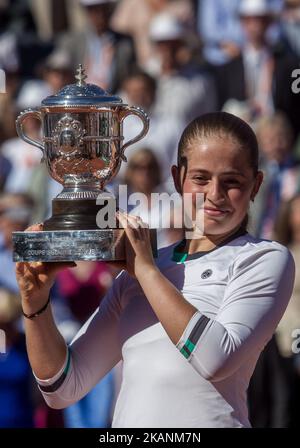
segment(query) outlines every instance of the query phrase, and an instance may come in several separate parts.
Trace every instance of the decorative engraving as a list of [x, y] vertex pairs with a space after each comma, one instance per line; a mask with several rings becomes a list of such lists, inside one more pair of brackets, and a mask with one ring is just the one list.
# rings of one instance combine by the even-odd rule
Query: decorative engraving
[[58, 198], [61, 199], [71, 199], [69, 200], [78, 199], [97, 199], [97, 198], [99, 195], [99, 191], [77, 191], [69, 193], [67, 192], [63, 192], [59, 194]]
[[51, 142], [57, 149], [57, 154], [63, 158], [67, 158], [68, 160], [78, 154], [82, 154], [81, 148], [83, 144], [83, 138], [86, 133], [82, 126], [81, 122], [73, 118], [70, 114], [66, 114], [64, 117], [59, 120], [53, 132], [53, 137], [44, 139], [45, 142]]
[[100, 230], [61, 231], [23, 232], [15, 232], [13, 238], [15, 246], [14, 257], [14, 261], [38, 261], [42, 260], [47, 261], [100, 260], [121, 260], [125, 258], [125, 252], [124, 239], [120, 238], [124, 233], [124, 229], [98, 229]]

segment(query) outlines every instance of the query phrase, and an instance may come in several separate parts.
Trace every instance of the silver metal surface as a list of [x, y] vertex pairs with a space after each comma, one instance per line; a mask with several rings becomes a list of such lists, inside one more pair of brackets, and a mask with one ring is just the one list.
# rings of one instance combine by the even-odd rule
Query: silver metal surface
[[[86, 76], [80, 65], [76, 77], [77, 83], [66, 86], [57, 93], [44, 99], [39, 109], [28, 109], [21, 113], [16, 121], [16, 127], [19, 137], [42, 151], [42, 159], [46, 164], [50, 176], [63, 185], [63, 190], [53, 202], [63, 204], [63, 200], [75, 204], [72, 210], [76, 210], [77, 202], [94, 201], [105, 189], [105, 185], [113, 179], [118, 172], [122, 161], [127, 161], [124, 151], [129, 146], [140, 140], [147, 134], [149, 127], [149, 118], [143, 110], [137, 107], [130, 107], [122, 102], [121, 98], [109, 94], [99, 87], [85, 82]], [[82, 260], [120, 260], [125, 259], [123, 237], [124, 230], [116, 229], [100, 230], [55, 230], [39, 232], [17, 232], [13, 234], [15, 261], [59, 261]], [[130, 141], [124, 143], [123, 122], [130, 114], [140, 118], [143, 124], [141, 132]], [[41, 141], [32, 140], [24, 131], [24, 123], [28, 118], [41, 120], [43, 137]]]
[[124, 229], [114, 229], [100, 230], [76, 231], [52, 231], [30, 232], [13, 232], [14, 252], [13, 258], [15, 262], [23, 261], [24, 262], [47, 262], [100, 260], [113, 261], [125, 259]]
[[[129, 146], [140, 140], [147, 134], [149, 127], [149, 118], [143, 110], [137, 107], [130, 107], [118, 97], [111, 95], [96, 85], [86, 84], [84, 71], [81, 66], [78, 70], [77, 83], [66, 86], [60, 92], [43, 100], [40, 109], [27, 109], [20, 114], [16, 121], [17, 132], [20, 138], [41, 150], [50, 175], [54, 179], [64, 186], [63, 198], [67, 192], [69, 199], [81, 197], [80, 192], [84, 186], [93, 191], [93, 197], [97, 196], [104, 188], [106, 184], [112, 180], [118, 172], [122, 161], [127, 161], [124, 151]], [[130, 115], [135, 115], [140, 118], [143, 124], [143, 130], [133, 139], [124, 144], [123, 127], [123, 120]], [[39, 119], [42, 124], [42, 131], [43, 137], [41, 141], [34, 140], [25, 133], [23, 128], [25, 121], [30, 118]]]
[[75, 77], [78, 83], [68, 85], [62, 88], [57, 94], [49, 96], [42, 101], [42, 106], [49, 107], [55, 107], [59, 106], [66, 107], [78, 107], [85, 106], [83, 107], [99, 105], [102, 106], [106, 104], [109, 108], [114, 105], [124, 104], [123, 103], [121, 98], [110, 94], [97, 85], [91, 84], [87, 84], [85, 81], [87, 77], [84, 70], [80, 64]]

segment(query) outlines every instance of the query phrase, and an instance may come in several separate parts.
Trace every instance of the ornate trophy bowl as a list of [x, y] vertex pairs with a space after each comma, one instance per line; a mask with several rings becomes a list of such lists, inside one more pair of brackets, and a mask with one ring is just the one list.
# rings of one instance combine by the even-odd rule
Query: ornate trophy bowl
[[[63, 190], [52, 202], [52, 217], [44, 222], [43, 232], [13, 232], [14, 251], [13, 255], [14, 261], [56, 261], [91, 260], [125, 260], [124, 228], [99, 228], [95, 219], [100, 208], [108, 205], [111, 210], [117, 209], [116, 199], [106, 194], [104, 189], [106, 184], [113, 179], [118, 172], [122, 161], [126, 162], [125, 149], [145, 136], [149, 128], [149, 118], [142, 109], [125, 105], [119, 97], [110, 95], [98, 86], [85, 83], [86, 77], [81, 65], [76, 76], [77, 83], [66, 86], [55, 95], [45, 98], [39, 109], [29, 109], [21, 113], [15, 122], [19, 137], [40, 149], [43, 154], [42, 160], [46, 163], [50, 176], [63, 185]], [[143, 129], [137, 137], [124, 144], [123, 129], [123, 120], [131, 114], [138, 116], [143, 121]], [[30, 117], [37, 118], [42, 122], [42, 141], [38, 142], [32, 139], [23, 132], [24, 121]], [[151, 240], [154, 253], [156, 248], [155, 231], [151, 231]], [[104, 199], [99, 206], [99, 197]]]

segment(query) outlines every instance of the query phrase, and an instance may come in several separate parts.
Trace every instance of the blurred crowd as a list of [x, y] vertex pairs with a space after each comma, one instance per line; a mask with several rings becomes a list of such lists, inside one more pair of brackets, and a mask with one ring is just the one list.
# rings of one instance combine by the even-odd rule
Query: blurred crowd
[[[298, 68], [300, 60], [300, 0], [0, 0], [0, 67], [6, 75], [5, 93], [0, 93], [0, 327], [6, 334], [6, 354], [0, 354], [0, 427], [109, 427], [122, 378], [122, 361], [81, 401], [63, 411], [49, 410], [41, 399], [27, 359], [20, 305], [12, 258], [12, 231], [23, 231], [30, 223], [41, 222], [50, 216], [52, 199], [60, 192], [61, 186], [49, 177], [40, 151], [22, 140], [16, 135], [15, 119], [26, 108], [38, 108], [44, 98], [59, 91], [65, 85], [75, 82], [74, 75], [80, 62], [85, 66], [88, 82], [97, 84], [109, 92], [117, 94], [128, 104], [142, 107], [151, 118], [149, 135], [126, 151], [128, 163], [123, 163], [119, 173], [108, 186], [113, 192], [120, 183], [128, 185], [128, 193], [143, 192], [149, 197], [154, 192], [175, 192], [169, 171], [171, 164], [176, 163], [177, 144], [184, 128], [193, 118], [206, 112], [222, 110], [236, 114], [248, 122], [256, 131], [260, 147], [261, 167], [265, 174], [263, 186], [250, 211], [249, 232], [263, 238], [274, 239], [289, 247], [300, 267], [300, 94], [292, 89], [293, 71]], [[297, 268], [295, 288], [291, 301], [274, 337], [261, 355], [249, 388], [250, 419], [254, 427], [296, 427], [300, 397], [300, 355], [296, 353], [294, 339], [300, 332], [300, 276]], [[70, 342], [80, 326], [97, 308], [118, 271], [102, 262], [79, 262], [77, 267], [61, 272], [52, 290], [52, 302], [56, 321], [64, 337]], [[162, 229], [158, 235], [159, 248], [182, 238], [179, 231]], [[124, 130], [125, 139], [129, 140], [140, 131], [140, 124], [136, 116], [126, 119]], [[23, 129], [32, 139], [41, 140], [40, 122], [30, 118]], [[158, 222], [150, 224], [157, 228], [162, 218], [159, 209], [155, 214]], [[140, 211], [143, 219], [147, 219], [147, 210]]]

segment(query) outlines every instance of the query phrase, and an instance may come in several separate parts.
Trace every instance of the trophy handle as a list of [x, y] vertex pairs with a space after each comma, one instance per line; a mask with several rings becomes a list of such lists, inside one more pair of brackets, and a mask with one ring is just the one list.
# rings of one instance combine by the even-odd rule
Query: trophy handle
[[125, 118], [131, 115], [135, 115], [140, 118], [143, 123], [143, 128], [141, 132], [134, 138], [125, 143], [120, 149], [121, 149], [121, 159], [126, 162], [127, 162], [127, 158], [124, 154], [124, 152], [126, 148], [142, 139], [147, 133], [149, 129], [149, 125], [150, 121], [148, 116], [145, 111], [141, 108], [137, 107], [133, 107], [126, 106], [125, 109], [122, 114], [121, 123], [123, 122]]
[[18, 136], [23, 140], [28, 143], [38, 148], [43, 152], [44, 151], [44, 147], [42, 143], [33, 139], [32, 139], [23, 132], [23, 125], [24, 121], [30, 117], [35, 118], [41, 121], [42, 123], [41, 112], [36, 109], [27, 109], [20, 114], [16, 120], [16, 128]]

